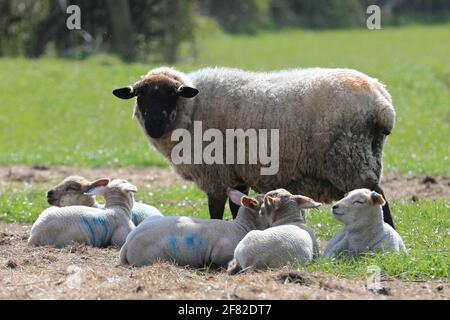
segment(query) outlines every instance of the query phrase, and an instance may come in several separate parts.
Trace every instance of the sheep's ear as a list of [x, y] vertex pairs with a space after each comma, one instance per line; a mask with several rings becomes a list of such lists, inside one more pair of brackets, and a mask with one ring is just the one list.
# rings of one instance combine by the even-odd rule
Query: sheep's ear
[[128, 192], [135, 192], [133, 193], [137, 192], [137, 187], [132, 184], [127, 182], [128, 183], [124, 183], [121, 187], [123, 191]]
[[98, 195], [104, 195], [104, 193], [106, 189], [106, 187], [110, 181], [111, 180], [107, 178], [103, 178], [91, 182], [84, 194], [91, 196]]
[[383, 206], [385, 205], [385, 201], [382, 195], [381, 195], [374, 191], [372, 191], [371, 194], [371, 200], [372, 200], [374, 204]]
[[87, 190], [84, 194], [90, 196], [100, 195], [103, 196], [105, 195], [106, 187], [104, 186], [99, 186], [95, 187], [92, 187]]
[[184, 85], [180, 85], [176, 90], [177, 94], [182, 97], [187, 98], [191, 98], [196, 96], [199, 92], [199, 90], [195, 88]]
[[241, 197], [246, 196], [245, 194], [237, 190], [230, 188], [227, 189], [227, 194], [230, 200], [235, 204], [240, 206], [241, 204]]
[[132, 86], [127, 86], [129, 87], [118, 88], [114, 90], [113, 91], [112, 93], [117, 97], [121, 99], [128, 99], [132, 98], [136, 96], [136, 93]]
[[320, 206], [322, 204], [317, 202], [316, 203], [313, 199], [303, 196], [299, 195], [295, 195], [297, 196], [294, 196], [297, 203], [301, 209], [305, 209], [316, 208]]
[[103, 178], [95, 180], [90, 183], [89, 188], [92, 188], [100, 186], [105, 186], [109, 184], [110, 180], [109, 178]]
[[275, 209], [279, 208], [279, 207], [281, 203], [281, 199], [277, 197], [273, 197], [268, 195], [264, 197], [264, 202], [266, 206], [270, 208]]
[[241, 197], [240, 201], [242, 206], [246, 207], [247, 208], [255, 210], [259, 210], [260, 206], [259, 202], [255, 199], [246, 195], [245, 195]]

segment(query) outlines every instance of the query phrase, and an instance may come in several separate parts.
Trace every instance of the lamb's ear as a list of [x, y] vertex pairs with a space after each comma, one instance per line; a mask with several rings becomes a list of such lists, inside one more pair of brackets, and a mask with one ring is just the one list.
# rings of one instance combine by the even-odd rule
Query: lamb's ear
[[274, 197], [267, 195], [264, 198], [264, 202], [267, 207], [273, 209], [278, 209], [281, 203], [281, 199], [277, 197]]
[[241, 197], [240, 201], [242, 206], [243, 206], [247, 208], [255, 210], [259, 210], [260, 208], [260, 203], [255, 199], [246, 195], [245, 195]]
[[227, 189], [227, 194], [230, 200], [235, 204], [240, 206], [241, 204], [241, 197], [246, 196], [245, 194], [237, 190], [230, 188]]
[[104, 186], [96, 186], [98, 187], [93, 187], [88, 189], [84, 194], [89, 196], [102, 195], [102, 197], [105, 193], [106, 187]]
[[187, 98], [191, 98], [196, 96], [199, 92], [199, 90], [195, 88], [184, 85], [180, 85], [176, 90], [177, 94], [182, 97]]
[[382, 195], [381, 195], [374, 191], [372, 191], [370, 197], [374, 204], [384, 206], [386, 202], [385, 201]]
[[92, 188], [100, 186], [105, 186], [109, 184], [110, 180], [109, 178], [102, 178], [100, 179], [95, 180], [91, 182], [90, 183], [89, 188]]
[[89, 196], [98, 195], [104, 195], [104, 193], [106, 189], [105, 187], [107, 186], [110, 181], [111, 180], [107, 178], [104, 178], [100, 179], [92, 181], [85, 192], [86, 195], [91, 195]]
[[322, 204], [317, 202], [316, 202], [312, 199], [304, 196], [298, 195], [296, 195], [294, 196], [297, 203], [301, 209], [305, 209], [316, 208], [320, 206]]
[[136, 93], [132, 86], [127, 86], [129, 87], [118, 88], [114, 90], [113, 91], [112, 93], [117, 97], [121, 99], [130, 99], [136, 96]]
[[130, 183], [127, 182], [121, 185], [121, 189], [126, 192], [135, 192], [133, 193], [137, 192], [137, 187]]

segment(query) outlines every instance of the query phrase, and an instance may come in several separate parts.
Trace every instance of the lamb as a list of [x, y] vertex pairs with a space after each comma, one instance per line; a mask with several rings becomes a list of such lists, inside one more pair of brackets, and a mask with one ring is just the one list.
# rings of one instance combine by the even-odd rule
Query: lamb
[[[250, 187], [261, 194], [282, 187], [296, 194], [303, 194], [322, 202], [329, 202], [339, 199], [347, 192], [356, 188], [367, 187], [384, 194], [379, 185], [382, 169], [382, 156], [385, 139], [394, 127], [395, 113], [389, 93], [379, 81], [355, 70], [317, 68], [288, 70], [264, 73], [225, 68], [207, 68], [186, 74], [167, 67], [160, 67], [149, 71], [141, 80], [130, 86], [114, 90], [113, 94], [122, 99], [137, 98], [134, 110], [134, 115], [151, 145], [172, 163], [175, 171], [185, 179], [194, 181], [207, 195], [211, 218], [222, 219], [228, 186], [246, 193]], [[183, 129], [195, 136], [194, 127], [200, 120], [203, 132], [212, 128], [220, 130], [223, 134], [228, 129], [240, 128], [246, 132], [250, 129], [279, 129], [279, 144], [271, 144], [273, 153], [278, 145], [279, 170], [275, 175], [261, 175], [264, 164], [210, 164], [189, 162], [173, 163], [172, 152], [179, 141], [172, 141], [172, 134], [178, 129]], [[387, 203], [384, 209], [385, 222], [394, 225]], [[255, 144], [245, 141], [246, 157], [257, 156], [249, 151]], [[229, 202], [234, 218], [238, 207]], [[209, 142], [202, 141], [204, 147]]]
[[261, 214], [267, 218], [271, 227], [262, 231], [256, 230], [249, 232], [239, 243], [234, 252], [234, 259], [228, 264], [228, 273], [233, 274], [240, 270], [271, 268], [277, 268], [297, 262], [304, 264], [312, 262], [314, 258], [319, 257], [319, 246], [314, 233], [305, 223], [305, 218], [303, 210], [311, 208], [316, 208], [321, 205], [310, 198], [299, 195], [293, 195], [284, 189], [278, 189], [270, 192], [265, 195], [261, 209]]
[[328, 259], [341, 253], [351, 256], [356, 256], [366, 252], [393, 252], [398, 253], [406, 250], [400, 235], [389, 225], [383, 221], [383, 215], [382, 206], [386, 203], [382, 196], [374, 191], [366, 189], [358, 189], [350, 192], [341, 200], [336, 203], [332, 208], [332, 212], [334, 217], [345, 224], [345, 227], [334, 236], [328, 243], [324, 251], [324, 257]]
[[100, 179], [91, 183], [90, 189], [86, 190], [87, 196], [100, 195], [104, 196], [106, 203], [105, 208], [96, 208], [84, 206], [52, 207], [44, 210], [33, 225], [31, 231], [31, 235], [28, 241], [28, 245], [41, 246], [49, 245], [61, 248], [68, 245], [73, 242], [82, 243], [97, 247], [104, 247], [109, 245], [116, 246], [120, 246], [124, 244], [127, 234], [135, 228], [131, 220], [131, 209], [134, 203], [134, 194], [137, 190], [135, 186], [125, 180], [115, 179], [111, 181], [108, 179]]
[[120, 258], [121, 264], [129, 264], [135, 266], [140, 266], [152, 264], [157, 261], [173, 261], [179, 265], [195, 267], [202, 267], [206, 265], [225, 266], [233, 257], [233, 251], [241, 239], [250, 231], [256, 229], [265, 229], [268, 225], [266, 219], [260, 217], [258, 212], [262, 201], [262, 195], [257, 195], [253, 197], [248, 196], [236, 190], [229, 190], [228, 193], [233, 202], [242, 204], [235, 220], [231, 221], [198, 219], [190, 217], [170, 216], [145, 221], [129, 234], [120, 252]]
[[[81, 176], [69, 176], [56, 186], [47, 191], [47, 200], [50, 205], [61, 207], [78, 205], [99, 208], [103, 208], [103, 206], [97, 202], [94, 196], [86, 194], [86, 191], [91, 188], [92, 182]], [[143, 220], [149, 217], [155, 217], [162, 216], [162, 214], [156, 207], [139, 202], [135, 202], [131, 212], [132, 221], [135, 226], [139, 225]]]

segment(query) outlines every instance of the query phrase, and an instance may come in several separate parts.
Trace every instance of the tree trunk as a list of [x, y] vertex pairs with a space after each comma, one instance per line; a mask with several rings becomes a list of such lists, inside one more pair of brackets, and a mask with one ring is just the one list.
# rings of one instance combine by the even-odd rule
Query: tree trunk
[[118, 54], [125, 60], [129, 61], [135, 59], [134, 40], [133, 25], [131, 19], [131, 15], [128, 0], [108, 0], [107, 2], [113, 30], [113, 45], [114, 51]]

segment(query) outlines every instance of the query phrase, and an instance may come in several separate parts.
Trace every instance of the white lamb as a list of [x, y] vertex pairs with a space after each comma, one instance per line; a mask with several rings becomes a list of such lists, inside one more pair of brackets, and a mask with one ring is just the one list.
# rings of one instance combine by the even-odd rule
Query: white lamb
[[345, 227], [334, 236], [328, 243], [324, 252], [324, 257], [329, 259], [338, 254], [343, 253], [350, 256], [355, 256], [365, 252], [378, 252], [382, 251], [387, 252], [392, 251], [398, 253], [406, 250], [400, 235], [389, 225], [383, 221], [383, 215], [382, 206], [386, 203], [381, 195], [373, 191], [366, 189], [356, 189], [349, 193], [332, 207], [332, 212], [335, 218], [345, 224]]
[[[70, 176], [66, 178], [59, 184], [47, 191], [47, 200], [49, 204], [60, 207], [80, 205], [98, 208], [102, 208], [105, 207], [97, 202], [94, 196], [86, 194], [86, 191], [91, 188], [92, 182], [81, 176]], [[131, 212], [132, 221], [135, 226], [139, 225], [143, 220], [149, 217], [153, 217], [162, 216], [161, 212], [156, 208], [150, 205], [139, 202], [135, 202]]]
[[149, 265], [159, 260], [164, 261], [173, 261], [180, 265], [196, 267], [200, 267], [211, 264], [217, 266], [224, 266], [232, 259], [234, 249], [239, 242], [250, 230], [268, 228], [266, 220], [258, 214], [262, 199], [261, 195], [250, 197], [236, 190], [228, 190], [228, 196], [237, 204], [242, 204], [234, 221], [226, 221], [214, 219], [208, 220], [186, 217], [175, 216], [146, 220], [130, 233], [120, 253], [120, 260], [122, 264], [129, 264], [135, 266]]
[[267, 218], [271, 227], [262, 231], [252, 231], [247, 234], [237, 246], [234, 252], [234, 259], [229, 263], [228, 271], [231, 275], [242, 269], [250, 269], [277, 268], [297, 262], [303, 264], [311, 262], [319, 253], [319, 246], [314, 233], [305, 223], [305, 218], [302, 210], [312, 208], [317, 208], [320, 204], [309, 198], [299, 195], [293, 195], [284, 189], [279, 189], [270, 192], [265, 195], [263, 203], [261, 207], [261, 214]]
[[28, 242], [30, 245], [41, 246], [48, 245], [58, 247], [64, 247], [72, 242], [83, 243], [96, 247], [104, 247], [109, 245], [116, 246], [120, 246], [124, 244], [127, 234], [135, 228], [131, 220], [131, 209], [134, 203], [134, 194], [137, 190], [136, 187], [125, 180], [116, 179], [109, 182], [109, 179], [100, 179], [93, 182], [90, 189], [85, 192], [89, 195], [100, 195], [104, 196], [106, 203], [105, 208], [96, 208], [84, 206], [52, 207], [47, 209], [38, 217], [31, 230], [31, 235]]

